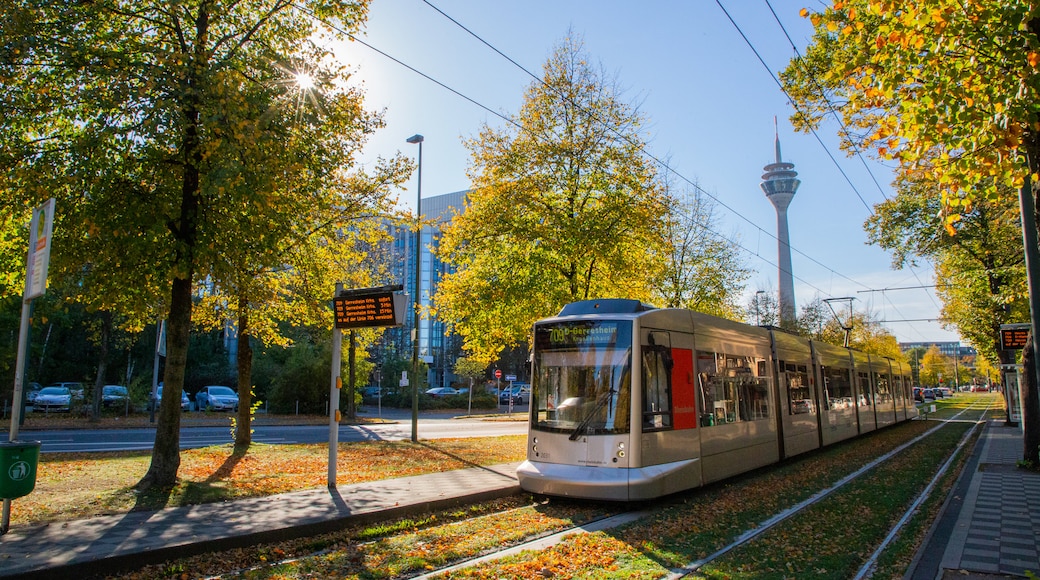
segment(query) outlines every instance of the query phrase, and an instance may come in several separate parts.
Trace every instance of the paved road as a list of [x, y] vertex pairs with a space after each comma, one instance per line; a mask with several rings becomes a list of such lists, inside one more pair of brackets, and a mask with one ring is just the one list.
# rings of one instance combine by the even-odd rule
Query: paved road
[[[152, 449], [155, 436], [155, 429], [107, 429], [103, 430], [64, 430], [23, 432], [21, 439], [42, 441], [41, 452], [47, 453], [66, 452], [87, 452]], [[454, 419], [449, 415], [432, 417], [421, 416], [418, 423], [418, 438], [423, 439], [494, 436], [526, 433], [527, 423], [522, 421], [489, 421], [477, 418], [467, 419]], [[410, 414], [403, 418], [398, 411], [386, 417], [398, 422], [392, 423], [356, 425], [340, 425], [339, 430], [339, 442], [373, 440], [402, 440], [411, 438]], [[278, 444], [328, 442], [329, 425], [304, 425], [300, 426], [255, 426], [252, 440], [257, 443]], [[181, 427], [180, 448], [193, 448], [233, 442], [229, 427]]]

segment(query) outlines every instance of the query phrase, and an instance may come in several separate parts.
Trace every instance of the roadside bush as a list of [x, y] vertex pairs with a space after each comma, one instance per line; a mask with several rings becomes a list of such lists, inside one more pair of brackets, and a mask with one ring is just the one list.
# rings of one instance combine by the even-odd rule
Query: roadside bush
[[306, 342], [300, 342], [288, 351], [280, 366], [271, 365], [266, 371], [271, 373], [267, 400], [269, 412], [273, 414], [293, 414], [297, 412], [305, 414], [323, 414], [327, 412], [327, 405], [329, 385], [329, 373], [331, 358], [327, 348], [320, 349]]

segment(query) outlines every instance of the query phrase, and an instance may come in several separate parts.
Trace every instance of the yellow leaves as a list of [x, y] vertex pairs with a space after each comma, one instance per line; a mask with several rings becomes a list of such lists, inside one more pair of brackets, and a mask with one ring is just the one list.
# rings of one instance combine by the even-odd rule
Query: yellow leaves
[[962, 220], [960, 213], [952, 213], [944, 217], [943, 224], [945, 230], [951, 237], [956, 235], [957, 232], [954, 225]]
[[800, 17], [805, 18], [809, 16], [809, 12], [808, 9], [803, 7], [799, 12]]
[[1027, 61], [1030, 67], [1036, 68], [1040, 62], [1040, 54], [1034, 51], [1030, 51], [1027, 55]]

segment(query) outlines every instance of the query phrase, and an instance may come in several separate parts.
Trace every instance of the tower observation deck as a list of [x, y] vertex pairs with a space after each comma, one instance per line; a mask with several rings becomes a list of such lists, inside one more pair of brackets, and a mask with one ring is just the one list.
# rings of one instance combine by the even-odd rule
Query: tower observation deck
[[782, 160], [780, 143], [777, 130], [775, 140], [775, 162], [765, 166], [760, 185], [766, 196], [776, 209], [777, 215], [778, 265], [778, 300], [780, 320], [781, 324], [793, 322], [796, 318], [790, 238], [787, 215], [787, 210], [800, 184], [793, 164]]

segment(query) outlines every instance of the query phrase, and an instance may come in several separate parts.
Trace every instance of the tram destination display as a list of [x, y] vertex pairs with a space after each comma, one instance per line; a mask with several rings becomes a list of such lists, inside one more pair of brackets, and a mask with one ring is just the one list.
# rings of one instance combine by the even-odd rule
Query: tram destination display
[[334, 298], [333, 302], [335, 327], [342, 329], [401, 325], [404, 321], [406, 301], [404, 295], [387, 290], [374, 292], [348, 292]]

